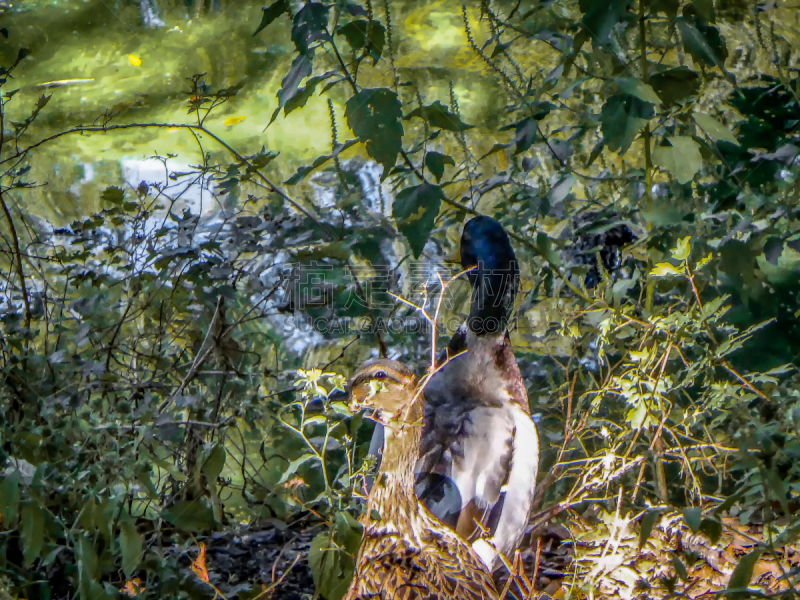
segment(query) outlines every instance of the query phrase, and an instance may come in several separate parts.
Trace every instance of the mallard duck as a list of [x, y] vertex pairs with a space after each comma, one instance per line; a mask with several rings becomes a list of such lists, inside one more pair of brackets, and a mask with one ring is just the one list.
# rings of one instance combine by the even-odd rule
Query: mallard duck
[[464, 538], [473, 542], [473, 548], [492, 571], [502, 565], [498, 552], [510, 558], [522, 539], [534, 496], [539, 457], [539, 442], [536, 428], [531, 418], [526, 389], [510, 344], [507, 326], [518, 285], [519, 273], [515, 253], [501, 224], [490, 217], [477, 216], [466, 223], [461, 240], [461, 265], [468, 273], [472, 294], [469, 316], [450, 341], [447, 350], [448, 359], [425, 387], [424, 426], [419, 460], [416, 467], [418, 496], [438, 519], [451, 526]]
[[489, 572], [468, 543], [456, 533], [436, 519], [416, 497], [414, 466], [418, 454], [422, 429], [423, 403], [416, 378], [404, 364], [384, 359], [366, 362], [352, 378], [348, 387], [351, 407], [371, 409], [371, 418], [384, 427], [384, 441], [380, 470], [370, 491], [363, 519], [364, 533], [359, 552], [353, 581], [345, 600], [496, 600], [498, 596]]

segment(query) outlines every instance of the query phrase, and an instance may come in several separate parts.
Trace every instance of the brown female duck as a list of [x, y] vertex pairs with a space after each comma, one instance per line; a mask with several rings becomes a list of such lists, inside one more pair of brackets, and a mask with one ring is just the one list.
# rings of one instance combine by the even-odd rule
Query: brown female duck
[[419, 452], [423, 411], [421, 394], [415, 377], [402, 363], [381, 359], [367, 362], [351, 379], [349, 391], [352, 407], [371, 409], [372, 418], [384, 427], [381, 467], [370, 492], [363, 520], [364, 534], [358, 555], [354, 579], [345, 600], [497, 600], [498, 596], [490, 575], [483, 563], [465, 540], [434, 517], [418, 499], [414, 490], [415, 480], [414, 465]]

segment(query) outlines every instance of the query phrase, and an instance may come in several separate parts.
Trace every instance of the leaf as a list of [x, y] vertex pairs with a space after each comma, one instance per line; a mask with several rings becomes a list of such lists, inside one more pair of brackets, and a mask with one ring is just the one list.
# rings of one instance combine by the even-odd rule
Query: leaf
[[584, 14], [582, 21], [583, 26], [589, 33], [594, 41], [604, 43], [608, 40], [610, 32], [620, 21], [626, 11], [628, 0], [580, 0], [579, 7]]
[[626, 78], [616, 78], [615, 82], [622, 92], [636, 97], [643, 101], [655, 104], [660, 104], [661, 100], [654, 90], [650, 85], [635, 77], [630, 77]]
[[712, 544], [716, 544], [722, 535], [722, 524], [718, 519], [712, 518], [705, 518], [700, 522], [699, 531], [708, 537]]
[[687, 568], [683, 562], [677, 554], [672, 554], [671, 560], [676, 572], [676, 573], [681, 580], [686, 581], [689, 576]]
[[124, 201], [124, 193], [122, 189], [116, 186], [109, 186], [101, 193], [100, 199], [110, 204], [117, 206], [121, 205]]
[[189, 532], [197, 532], [206, 531], [215, 527], [215, 521], [212, 509], [199, 500], [186, 500], [177, 502], [170, 507], [162, 511], [161, 516], [174, 526]]
[[130, 578], [133, 574], [141, 561], [142, 547], [142, 540], [141, 536], [137, 530], [135, 524], [132, 520], [125, 520], [120, 523], [120, 533], [119, 542], [122, 561], [122, 567], [126, 577]]
[[278, 486], [289, 480], [297, 471], [302, 465], [311, 460], [316, 458], [316, 455], [312, 453], [305, 453], [298, 458], [290, 462], [286, 470], [278, 482]]
[[335, 518], [335, 540], [339, 545], [344, 547], [346, 551], [352, 555], [356, 555], [358, 551], [362, 537], [363, 529], [362, 524], [347, 512], [337, 512]]
[[352, 566], [347, 570], [347, 561], [352, 565], [352, 558], [342, 552], [327, 533], [319, 533], [312, 542], [308, 560], [316, 590], [328, 600], [340, 600], [347, 591], [352, 572]]
[[294, 17], [291, 38], [301, 55], [309, 54], [310, 46], [314, 41], [328, 39], [328, 34], [327, 30], [329, 6], [316, 2], [307, 2], [298, 12]]
[[712, 139], [726, 141], [738, 145], [739, 143], [734, 135], [729, 128], [710, 116], [705, 114], [694, 113], [692, 116], [699, 127]]
[[[284, 117], [296, 109], [304, 107], [309, 98], [314, 94], [317, 84], [327, 79], [336, 74], [336, 71], [329, 71], [324, 74], [311, 77], [306, 81], [306, 85], [299, 88], [292, 98], [287, 101], [284, 106]], [[273, 120], [277, 114], [277, 108], [271, 120]]]
[[450, 165], [455, 166], [455, 162], [452, 156], [434, 151], [430, 151], [426, 153], [424, 162], [426, 167], [434, 176], [439, 183], [444, 173], [445, 165], [449, 164]]
[[397, 224], [398, 229], [406, 238], [415, 257], [419, 257], [428, 239], [433, 228], [435, 219], [438, 214], [444, 194], [440, 186], [424, 183], [419, 185], [403, 189], [397, 195], [393, 204], [393, 216]]
[[131, 54], [127, 54], [127, 57], [130, 64], [137, 67], [141, 66], [142, 62], [141, 58], [135, 55]]
[[39, 505], [36, 501], [32, 501], [25, 504], [22, 509], [21, 516], [21, 527], [20, 534], [23, 551], [23, 558], [25, 566], [30, 566], [36, 558], [40, 556], [44, 540], [44, 513]]
[[224, 120], [223, 123], [226, 126], [232, 126], [237, 124], [247, 119], [247, 116], [233, 116], [235, 117], [230, 117]]
[[661, 511], [657, 509], [649, 510], [642, 516], [640, 528], [639, 550], [643, 548], [645, 543], [649, 538], [656, 523], [661, 514]]
[[607, 145], [611, 150], [624, 154], [629, 148], [638, 132], [642, 129], [649, 119], [654, 116], [654, 105], [629, 94], [618, 94], [607, 99], [602, 109], [601, 114], [602, 131]]
[[551, 189], [548, 194], [548, 199], [551, 204], [555, 204], [563, 200], [570, 192], [576, 181], [576, 177], [572, 174], [568, 174], [558, 181]]
[[669, 276], [682, 275], [682, 271], [677, 268], [669, 263], [663, 262], [658, 264], [650, 271], [650, 275], [654, 277], [660, 277]]
[[[750, 583], [755, 565], [763, 552], [763, 549], [759, 548], [748, 554], [742, 556], [730, 577], [728, 585], [728, 590], [746, 590]], [[739, 598], [747, 595], [746, 594], [729, 591], [726, 595], [729, 598]]]
[[310, 59], [306, 56], [302, 54], [298, 54], [293, 61], [289, 70], [282, 80], [281, 87], [277, 95], [279, 102], [278, 106], [273, 113], [270, 120], [270, 124], [275, 120], [280, 111], [298, 92], [300, 82], [312, 73], [312, 64]]
[[538, 134], [538, 120], [531, 118], [527, 118], [515, 124], [515, 130], [516, 134], [513, 141], [516, 145], [514, 154], [517, 155], [527, 150], [536, 141]]
[[204, 463], [201, 469], [201, 471], [205, 476], [209, 483], [214, 483], [221, 473], [225, 465], [227, 454], [225, 448], [218, 443], [213, 449]]
[[681, 66], [658, 73], [654, 74], [650, 77], [650, 84], [664, 103], [669, 104], [679, 103], [698, 94], [701, 82], [699, 74], [685, 66]]
[[20, 479], [19, 470], [15, 470], [5, 477], [0, 485], [0, 518], [4, 529], [9, 530], [14, 528], [18, 514], [20, 498], [20, 488], [19, 490]]
[[267, 7], [262, 7], [262, 18], [260, 23], [253, 35], [254, 36], [271, 24], [276, 19], [281, 15], [289, 12], [290, 5], [289, 4], [289, 0], [276, 0], [274, 3]]
[[698, 143], [689, 136], [675, 136], [668, 140], [669, 145], [659, 145], [654, 148], [652, 157], [655, 164], [671, 173], [680, 184], [685, 184], [692, 180], [694, 176], [700, 169], [702, 165], [702, 159]]
[[350, 128], [366, 146], [367, 153], [383, 167], [381, 182], [387, 177], [402, 147], [403, 126], [400, 120], [402, 116], [402, 105], [395, 92], [387, 88], [365, 88], [347, 100], [345, 115]]
[[687, 525], [694, 534], [699, 530], [702, 518], [702, 509], [699, 507], [690, 507], [683, 510], [682, 513], [683, 518]]
[[337, 28], [337, 34], [344, 36], [353, 50], [366, 49], [376, 62], [381, 55], [385, 44], [386, 34], [386, 30], [382, 23], [375, 21], [362, 20], [353, 21]]
[[679, 239], [675, 248], [671, 250], [671, 255], [677, 260], [682, 261], [686, 260], [689, 256], [691, 252], [691, 236], [687, 236]]
[[676, 19], [685, 50], [690, 54], [695, 61], [711, 66], [716, 66], [723, 68], [724, 62], [728, 55], [727, 48], [724, 41], [720, 36], [718, 28], [703, 24], [689, 17], [680, 17]]
[[424, 119], [432, 126], [449, 131], [460, 132], [470, 129], [475, 126], [464, 123], [457, 114], [453, 113], [438, 100], [427, 106], [418, 107], [408, 114], [404, 119], [410, 119], [414, 117], [418, 117]]
[[342, 152], [354, 145], [359, 141], [355, 139], [351, 139], [337, 146], [335, 150], [332, 154], [320, 156], [310, 165], [299, 167], [296, 173], [284, 182], [286, 185], [294, 185], [305, 179], [306, 176], [314, 170], [340, 154]]

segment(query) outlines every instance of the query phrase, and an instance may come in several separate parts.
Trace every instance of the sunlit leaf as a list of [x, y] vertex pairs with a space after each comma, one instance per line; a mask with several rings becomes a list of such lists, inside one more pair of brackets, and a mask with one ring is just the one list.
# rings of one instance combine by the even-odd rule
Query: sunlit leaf
[[226, 126], [230, 126], [235, 125], [247, 119], [247, 116], [233, 116], [235, 117], [230, 117], [224, 120], [223, 123]]
[[702, 159], [697, 142], [688, 136], [676, 136], [668, 139], [668, 145], [658, 145], [653, 150], [652, 158], [655, 164], [671, 173], [679, 183], [684, 184], [692, 180], [702, 166]]
[[650, 276], [658, 277], [682, 275], [682, 271], [669, 263], [663, 262], [657, 264], [650, 272]]
[[137, 67], [141, 66], [142, 62], [141, 58], [135, 55], [132, 54], [128, 54], [126, 55], [130, 64]]
[[693, 117], [696, 122], [702, 129], [705, 133], [713, 139], [727, 141], [739, 146], [739, 143], [730, 129], [715, 119], [708, 115], [700, 113], [694, 113]]
[[672, 257], [680, 261], [686, 260], [689, 256], [691, 252], [691, 236], [687, 236], [679, 239], [675, 248], [671, 252]]

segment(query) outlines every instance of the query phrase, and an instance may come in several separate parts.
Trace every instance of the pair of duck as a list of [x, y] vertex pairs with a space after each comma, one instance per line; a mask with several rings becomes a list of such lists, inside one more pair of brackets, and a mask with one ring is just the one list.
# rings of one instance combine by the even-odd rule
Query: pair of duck
[[484, 216], [472, 218], [464, 227], [461, 243], [461, 261], [473, 288], [469, 318], [451, 339], [439, 369], [423, 386], [404, 364], [384, 359], [369, 361], [351, 378], [348, 391], [352, 407], [370, 409], [377, 426], [373, 446], [382, 445], [380, 469], [371, 490], [363, 519], [364, 531], [354, 578], [345, 600], [383, 599], [388, 600], [493, 600], [499, 598], [491, 572], [503, 564], [500, 555], [511, 556], [521, 541], [533, 501], [539, 454], [538, 434], [530, 415], [526, 389], [509, 342], [507, 323], [517, 289], [519, 273], [513, 249], [500, 223]]

